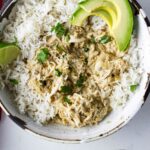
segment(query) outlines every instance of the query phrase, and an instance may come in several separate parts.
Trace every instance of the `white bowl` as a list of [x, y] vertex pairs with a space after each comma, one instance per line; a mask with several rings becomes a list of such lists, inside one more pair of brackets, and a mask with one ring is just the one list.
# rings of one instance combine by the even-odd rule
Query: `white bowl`
[[94, 126], [81, 128], [82, 129], [74, 129], [67, 127], [59, 125], [54, 125], [50, 124], [49, 126], [40, 126], [36, 124], [33, 120], [23, 115], [19, 114], [19, 113], [16, 108], [16, 107], [13, 103], [13, 96], [5, 89], [2, 91], [0, 91], [0, 105], [5, 113], [16, 123], [24, 130], [35, 134], [46, 139], [59, 142], [68, 143], [79, 143], [88, 142], [102, 138], [112, 134], [120, 129], [129, 122], [142, 106], [147, 98], [148, 95], [150, 90], [150, 62], [149, 64], [150, 58], [150, 24], [143, 10], [139, 4], [134, 0], [131, 4], [135, 9], [135, 29], [137, 34], [138, 46], [138, 47], [142, 48], [144, 60], [143, 64], [144, 68], [144, 73], [142, 79], [141, 84], [139, 88], [131, 99], [129, 99], [125, 107], [120, 109], [113, 110], [113, 112], [105, 119], [99, 124]]

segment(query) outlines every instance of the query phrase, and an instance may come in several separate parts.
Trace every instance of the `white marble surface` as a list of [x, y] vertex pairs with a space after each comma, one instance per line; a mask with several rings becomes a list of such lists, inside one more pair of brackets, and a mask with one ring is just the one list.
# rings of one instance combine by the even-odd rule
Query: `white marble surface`
[[[2, 119], [0, 123], [0, 150], [150, 150], [150, 95], [146, 103], [139, 113], [136, 116], [128, 125], [121, 130], [115, 134], [109, 137], [92, 143], [77, 145], [71, 145], [54, 143], [40, 139], [34, 136], [27, 133], [21, 129], [3, 114]], [[149, 17], [150, 17], [150, 1], [148, 0], [139, 0]]]

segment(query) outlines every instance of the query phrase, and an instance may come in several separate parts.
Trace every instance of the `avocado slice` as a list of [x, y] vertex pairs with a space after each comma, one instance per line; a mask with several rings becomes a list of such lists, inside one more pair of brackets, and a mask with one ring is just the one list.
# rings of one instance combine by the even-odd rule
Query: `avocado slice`
[[[80, 17], [82, 16], [82, 13], [80, 13], [76, 12], [74, 15], [74, 20], [76, 20], [74, 23], [74, 25], [76, 25], [76, 21], [81, 23], [80, 26], [82, 23], [86, 18], [85, 12], [87, 12], [87, 17], [94, 14], [94, 15], [102, 17], [102, 19], [104, 19], [109, 26], [110, 27], [110, 31], [112, 35], [115, 39], [117, 44], [120, 51], [125, 51], [127, 48], [130, 42], [133, 29], [133, 13], [130, 5], [128, 0], [86, 0], [79, 3], [79, 7], [82, 8], [82, 12], [84, 12], [84, 17]], [[101, 16], [101, 12], [100, 10], [106, 11], [103, 13], [103, 17]], [[112, 17], [108, 17], [106, 14], [107, 14]], [[111, 22], [110, 18], [112, 18], [112, 20]], [[77, 19], [75, 18], [78, 17]], [[112, 21], [112, 26], [111, 24]], [[110, 22], [110, 24], [108, 23]]]
[[111, 30], [112, 34], [114, 37], [116, 41], [120, 51], [125, 51], [129, 45], [131, 38], [133, 29], [134, 21], [133, 12], [130, 5], [128, 0], [113, 0], [112, 2], [116, 5], [118, 17], [117, 22], [114, 22], [114, 24]]
[[103, 7], [103, 8], [95, 10], [96, 11], [92, 12], [92, 15], [97, 16], [103, 19], [104, 21], [105, 19], [105, 21], [110, 28], [113, 26], [113, 21], [112, 17], [105, 9], [105, 7]]
[[[94, 10], [102, 6], [107, 6], [111, 7], [115, 9], [115, 6], [112, 4], [114, 3], [108, 2], [108, 0], [85, 0], [80, 2], [79, 1], [79, 6], [85, 10], [90, 13]], [[114, 0], [109, 0], [111, 1], [112, 1]]]
[[[112, 17], [115, 22], [117, 19], [117, 11], [115, 5], [111, 2], [109, 2], [105, 0], [84, 0], [86, 1], [81, 1], [79, 4], [80, 7], [84, 10], [89, 13], [92, 13], [94, 9], [95, 10], [98, 9], [98, 10], [103, 9], [107, 11]], [[114, 0], [109, 0], [112, 1]]]
[[92, 16], [97, 16], [103, 18], [101, 19], [105, 20], [109, 27], [112, 27], [113, 23], [112, 15], [111, 17], [110, 15], [106, 10], [105, 12], [105, 8], [98, 9], [93, 12], [94, 13], [89, 13], [82, 9], [83, 8], [78, 7], [74, 13], [73, 14], [70, 20], [70, 22], [72, 25], [81, 26], [82, 26], [84, 20], [88, 17], [94, 15]]
[[82, 8], [78, 7], [74, 13], [73, 14], [70, 20], [70, 23], [73, 25], [78, 26], [82, 26], [83, 23], [86, 18], [87, 20], [87, 16], [88, 18], [91, 14], [83, 10]]

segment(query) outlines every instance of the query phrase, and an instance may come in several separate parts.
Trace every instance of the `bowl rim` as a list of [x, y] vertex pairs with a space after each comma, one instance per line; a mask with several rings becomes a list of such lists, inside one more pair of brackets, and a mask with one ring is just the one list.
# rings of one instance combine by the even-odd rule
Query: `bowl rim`
[[[120, 124], [111, 130], [102, 135], [97, 136], [90, 138], [90, 137], [84, 140], [76, 139], [70, 140], [72, 139], [63, 139], [51, 137], [38, 133], [29, 128], [25, 126], [26, 123], [22, 120], [12, 115], [0, 99], [0, 106], [6, 115], [15, 123], [21, 128], [27, 132], [28, 132], [34, 135], [47, 140], [49, 141], [61, 143], [72, 144], [88, 143], [94, 141], [107, 137], [115, 133], [124, 127], [127, 123], [133, 119], [133, 118], [137, 113], [140, 109], [138, 109], [132, 117]], [[130, 0], [130, 4], [135, 8], [137, 14], [141, 14], [145, 22], [149, 32], [149, 36], [150, 34], [150, 22], [146, 14], [141, 6], [137, 1], [138, 0]], [[147, 83], [147, 88], [145, 94], [143, 98], [144, 99], [143, 103], [141, 107], [142, 109], [142, 107], [145, 103], [147, 99], [150, 92], [150, 76], [149, 74], [149, 79]]]

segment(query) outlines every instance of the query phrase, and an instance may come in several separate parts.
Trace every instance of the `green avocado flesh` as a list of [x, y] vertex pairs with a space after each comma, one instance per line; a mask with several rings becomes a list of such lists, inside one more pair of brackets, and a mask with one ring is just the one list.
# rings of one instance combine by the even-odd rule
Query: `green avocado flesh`
[[112, 25], [113, 27], [113, 19], [111, 15], [110, 15], [108, 11], [106, 11], [105, 7], [98, 9], [92, 12], [93, 15], [100, 17], [104, 20], [105, 20], [105, 21], [111, 29]]
[[79, 3], [79, 7], [78, 8], [72, 16], [71, 21], [71, 23], [72, 25], [81, 26], [84, 21], [88, 17], [93, 15], [101, 17], [108, 25], [110, 30], [110, 32], [114, 38], [117, 44], [120, 51], [125, 51], [127, 48], [130, 42], [133, 29], [133, 13], [130, 5], [128, 1], [129, 0], [86, 0]]
[[93, 15], [94, 16], [98, 16], [102, 18], [104, 20], [105, 20], [108, 25], [108, 26], [112, 27], [113, 23], [113, 20], [109, 13], [106, 11], [104, 10], [106, 9], [98, 9], [96, 10], [92, 13], [88, 13], [84, 10], [82, 8], [78, 8], [72, 16], [71, 20], [71, 24], [78, 26], [82, 26], [84, 20], [88, 17]]
[[118, 45], [120, 51], [125, 51], [129, 45], [131, 39], [133, 28], [134, 21], [133, 14], [130, 4], [129, 4], [128, 0], [113, 0], [113, 2], [117, 4], [116, 6], [118, 14], [118, 18], [116, 23], [114, 23], [114, 25], [112, 29], [111, 30]]
[[106, 10], [110, 15], [111, 17], [112, 15], [113, 20], [116, 21], [117, 17], [117, 12], [116, 8], [114, 4], [105, 0], [87, 0], [80, 2], [79, 5], [81, 8], [87, 12], [91, 13], [97, 9], [99, 10], [102, 9]]
[[73, 14], [70, 20], [70, 22], [72, 25], [81, 26], [82, 26], [83, 23], [85, 19], [91, 15], [91, 14], [83, 10], [82, 8], [78, 7], [74, 13]]
[[17, 58], [18, 54], [19, 56], [20, 51], [19, 47], [15, 46], [17, 45], [5, 43], [0, 42], [0, 65], [7, 65]]

